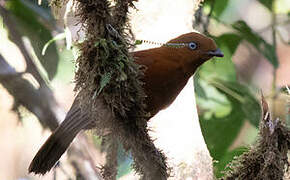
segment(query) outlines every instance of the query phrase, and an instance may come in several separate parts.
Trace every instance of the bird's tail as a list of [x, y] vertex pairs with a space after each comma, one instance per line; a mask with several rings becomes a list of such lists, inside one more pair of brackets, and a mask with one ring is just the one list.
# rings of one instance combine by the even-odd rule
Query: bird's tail
[[81, 130], [86, 128], [89, 123], [89, 118], [83, 115], [82, 114], [80, 109], [75, 102], [72, 106], [65, 119], [61, 124], [51, 135], [47, 140], [42, 146], [35, 156], [30, 165], [28, 169], [30, 173], [32, 172], [36, 174], [44, 174], [50, 170], [56, 163], [69, 146], [75, 137]]

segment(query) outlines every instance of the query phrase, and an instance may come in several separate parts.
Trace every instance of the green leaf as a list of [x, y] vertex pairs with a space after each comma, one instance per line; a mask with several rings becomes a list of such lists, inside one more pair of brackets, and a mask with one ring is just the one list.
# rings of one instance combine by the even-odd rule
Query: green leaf
[[100, 86], [96, 95], [99, 95], [100, 93], [106, 85], [110, 82], [111, 78], [111, 75], [113, 75], [109, 72], [105, 74], [101, 77], [100, 84]]
[[216, 88], [208, 84], [209, 81], [218, 78], [227, 81], [236, 81], [236, 72], [235, 67], [231, 59], [241, 40], [240, 36], [233, 34], [225, 34], [214, 38], [218, 46], [224, 54], [226, 56], [223, 58], [218, 58], [214, 60], [210, 60], [203, 65], [195, 75], [195, 89], [197, 93], [199, 106], [207, 110], [207, 116], [211, 116], [213, 114], [218, 117], [228, 114], [231, 110], [230, 102], [227, 99], [225, 95], [217, 91]]
[[213, 0], [206, 0], [204, 3], [205, 6], [211, 6], [212, 2], [216, 4], [213, 5], [214, 9], [213, 7], [213, 12], [212, 12], [214, 16], [218, 17], [221, 16], [225, 9], [226, 9], [229, 2], [229, 0], [221, 0], [217, 1]]
[[200, 76], [199, 82], [206, 94], [207, 99], [204, 100], [198, 96], [197, 101], [198, 105], [206, 112], [200, 116], [200, 121], [203, 134], [207, 145], [212, 156], [216, 160], [220, 160], [227, 151], [230, 146], [236, 138], [246, 117], [243, 111], [241, 111], [242, 107], [241, 99], [234, 97], [230, 94], [217, 88], [212, 82], [214, 82], [218, 79], [224, 82], [236, 82], [236, 72], [235, 67], [231, 59], [242, 39], [238, 34], [228, 33], [214, 38], [218, 46], [224, 54], [224, 58], [208, 61], [201, 67], [198, 73]]
[[259, 0], [259, 2], [269, 9], [271, 12], [273, 8], [273, 0]]
[[227, 115], [231, 112], [232, 106], [231, 108], [231, 104], [226, 96], [222, 93], [218, 91], [215, 87], [211, 85], [203, 79], [199, 78], [199, 82], [200, 86], [203, 90], [205, 94], [206, 98], [203, 98], [199, 96], [197, 96], [197, 101], [198, 105], [205, 113], [204, 119], [210, 119], [213, 115], [219, 118], [219, 117], [223, 117]]
[[[38, 20], [39, 14], [35, 13], [34, 9], [31, 8], [34, 6], [27, 6], [23, 4], [21, 0], [12, 0], [7, 2], [7, 8], [14, 16], [15, 24], [17, 24], [17, 27], [15, 27], [22, 36], [27, 36], [30, 41], [34, 51], [38, 59], [48, 74], [48, 78], [51, 79], [55, 76], [57, 69], [59, 59], [55, 43], [53, 43], [48, 47], [44, 56], [42, 54], [42, 50], [46, 43], [53, 38], [49, 30]], [[36, 3], [35, 6], [39, 6]], [[45, 11], [47, 10], [42, 10]]]
[[223, 172], [228, 168], [226, 168], [229, 164], [234, 158], [239, 156], [243, 154], [243, 153], [248, 151], [248, 148], [244, 147], [241, 147], [237, 148], [231, 151], [225, 153], [225, 155], [223, 157], [218, 163], [214, 164], [214, 169], [216, 177], [220, 178], [221, 177], [223, 176]]
[[248, 121], [249, 120], [251, 124], [258, 128], [261, 116], [261, 110], [259, 101], [253, 96], [248, 88], [236, 82], [227, 82], [220, 80], [216, 80], [210, 83], [219, 90], [228, 95], [234, 98], [239, 101], [241, 105], [241, 109], [240, 109], [244, 114]]
[[231, 112], [227, 115], [223, 117], [219, 117], [219, 118], [214, 115], [209, 119], [206, 119], [203, 114], [199, 118], [202, 132], [211, 155], [214, 159], [215, 160], [221, 160], [227, 151], [230, 146], [236, 138], [241, 128], [244, 121], [245, 117], [244, 113], [239, 109], [241, 109], [241, 105], [239, 101], [232, 97], [226, 94], [228, 98], [230, 103], [231, 103], [232, 108]]
[[136, 40], [134, 45], [141, 45], [143, 42], [143, 40]]
[[253, 32], [251, 28], [243, 21], [238, 21], [232, 25], [233, 28], [239, 32], [240, 36], [254, 46], [276, 69], [278, 66], [278, 61], [276, 51], [274, 46], [268, 43], [260, 36], [257, 33]]
[[248, 121], [257, 128], [259, 127], [259, 124], [261, 116], [261, 110], [259, 102], [249, 93], [245, 93], [244, 95], [245, 101], [242, 107], [242, 109], [244, 112], [247, 118]]
[[196, 95], [200, 97], [200, 98], [207, 99], [206, 93], [205, 92], [203, 88], [200, 83], [199, 75], [197, 72], [196, 75], [194, 77], [194, 86]]
[[[223, 114], [224, 116], [213, 114], [209, 119], [204, 112], [200, 117], [200, 122], [203, 134], [207, 145], [212, 156], [216, 160], [221, 160], [228, 149], [233, 142], [236, 138], [240, 130], [245, 119], [248, 119], [253, 124], [257, 127], [258, 126], [261, 114], [261, 111], [259, 103], [246, 87], [241, 85], [236, 82], [232, 82], [224, 81], [220, 79], [216, 79], [214, 80], [210, 80], [209, 83], [212, 87], [208, 86], [206, 89], [206, 93], [213, 87], [226, 97], [231, 108], [229, 113]], [[215, 107], [211, 107], [212, 111], [216, 110], [221, 104]], [[207, 93], [208, 101], [209, 101], [213, 98]], [[201, 101], [198, 97], [197, 102], [199, 106]], [[218, 93], [214, 92], [214, 97], [217, 98]], [[205, 106], [200, 106], [203, 108]]]
[[219, 48], [219, 46], [221, 46], [226, 45], [226, 46], [229, 50], [230, 55], [232, 56], [235, 52], [242, 39], [239, 35], [232, 33], [225, 33], [218, 37], [214, 38]]

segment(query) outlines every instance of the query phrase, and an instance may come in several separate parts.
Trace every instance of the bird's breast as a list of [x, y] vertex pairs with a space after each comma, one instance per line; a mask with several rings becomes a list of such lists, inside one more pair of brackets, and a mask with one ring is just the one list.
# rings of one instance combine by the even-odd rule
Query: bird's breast
[[147, 50], [134, 52], [133, 55], [136, 63], [146, 66], [143, 79], [144, 85], [144, 90], [147, 96], [145, 102], [147, 107], [146, 110], [148, 112], [153, 116], [161, 110], [167, 107], [172, 103], [183, 88], [186, 84], [190, 76], [189, 74], [184, 71], [184, 64], [179, 61], [181, 61], [179, 57], [171, 52], [164, 51], [164, 48], [156, 48]]
[[144, 88], [145, 92], [147, 95], [146, 102], [147, 108], [146, 110], [151, 113], [152, 117], [154, 115], [161, 110], [169, 106], [175, 99], [186, 84], [188, 80], [189, 77], [185, 76], [181, 68], [177, 66], [168, 66], [165, 68], [151, 69], [147, 69], [147, 72], [145, 72], [144, 84]]

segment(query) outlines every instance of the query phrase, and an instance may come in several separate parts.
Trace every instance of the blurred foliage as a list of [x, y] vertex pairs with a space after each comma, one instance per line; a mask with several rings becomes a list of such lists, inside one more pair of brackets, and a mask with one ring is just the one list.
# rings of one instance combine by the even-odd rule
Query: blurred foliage
[[203, 6], [205, 7], [207, 6], [211, 6], [212, 10], [214, 16], [219, 17], [227, 7], [229, 3], [229, 0], [220, 0], [219, 3], [216, 3], [215, 0], [207, 0], [205, 1]]
[[[200, 8], [198, 16], [203, 16], [203, 18], [199, 17], [196, 18], [197, 22], [193, 22], [195, 26], [202, 26], [204, 32], [211, 34], [210, 29], [207, 29], [213, 22], [215, 26], [221, 26], [224, 31], [220, 32], [220, 36], [213, 36], [217, 44], [225, 55], [223, 59], [215, 60], [207, 62], [201, 67], [195, 77], [195, 89], [197, 97], [197, 101], [200, 111], [199, 115], [202, 131], [209, 150], [212, 156], [217, 162], [214, 164], [215, 168], [215, 173], [217, 177], [221, 177], [226, 166], [234, 157], [240, 155], [248, 149], [241, 147], [231, 151], [231, 146], [237, 139], [239, 133], [245, 121], [249, 121], [254, 127], [258, 128], [261, 117], [261, 110], [259, 101], [260, 91], [252, 91], [255, 87], [251, 84], [242, 84], [237, 80], [235, 67], [232, 60], [238, 46], [247, 43], [246, 45], [256, 49], [266, 60], [270, 62], [276, 70], [279, 65], [276, 48], [276, 29], [279, 25], [274, 23], [276, 23], [276, 14], [282, 12], [275, 12], [274, 4], [278, 1], [270, 0], [258, 0], [261, 6], [265, 6], [270, 11], [272, 19], [271, 25], [268, 25], [268, 30], [272, 32], [272, 42], [267, 41], [261, 32], [255, 32], [241, 16], [235, 22], [231, 22], [231, 15], [226, 12], [227, 8], [233, 8], [229, 5], [233, 3], [239, 4], [239, 1], [224, 1], [206, 0], [203, 7]], [[285, 18], [290, 13], [290, 8], [287, 11], [283, 10]], [[289, 24], [289, 16], [287, 18], [285, 26]]]
[[259, 0], [260, 4], [261, 3], [270, 10], [272, 10], [273, 6], [273, 4], [274, 0]]
[[233, 24], [232, 25], [233, 28], [238, 31], [240, 35], [243, 39], [247, 41], [252, 45], [263, 55], [264, 55], [267, 60], [276, 68], [278, 67], [278, 63], [275, 46], [274, 44], [270, 44], [265, 41], [259, 34], [253, 32], [251, 28], [248, 26], [246, 22], [242, 21], [238, 21]]
[[[29, 39], [32, 46], [35, 54], [43, 67], [48, 76], [50, 80], [55, 76], [59, 59], [55, 43], [52, 43], [47, 49], [45, 55], [42, 55], [42, 50], [44, 46], [48, 41], [52, 39], [51, 30], [46, 26], [54, 20], [50, 19], [44, 19], [44, 17], [48, 17], [49, 9], [43, 8], [39, 8], [37, 4], [33, 3], [28, 3], [31, 1], [11, 0], [6, 3], [5, 7], [9, 11], [14, 22], [13, 23], [18, 25], [14, 27], [22, 37], [26, 37]], [[38, 18], [42, 16], [42, 19]]]
[[[238, 1], [230, 0], [205, 0], [203, 5], [199, 11], [202, 17], [194, 24], [203, 24], [203, 31], [211, 34], [211, 30], [207, 28], [212, 24], [223, 27], [219, 36], [213, 36], [218, 46], [226, 56], [222, 59], [209, 61], [204, 64], [195, 75], [195, 88], [200, 114], [200, 123], [205, 140], [212, 157], [218, 162], [214, 164], [217, 177], [221, 177], [223, 171], [228, 163], [236, 156], [238, 156], [248, 150], [242, 146], [232, 150], [231, 147], [236, 140], [243, 126], [246, 121], [250, 122], [257, 129], [261, 118], [261, 112], [259, 100], [259, 91], [253, 92], [250, 84], [241, 84], [237, 78], [235, 66], [232, 59], [239, 45], [247, 43], [268, 60], [276, 70], [279, 65], [276, 48], [276, 29], [278, 25], [275, 21], [276, 14], [284, 14], [288, 23], [283, 25], [289, 25], [290, 15], [290, 9], [285, 9], [287, 2], [283, 0], [256, 0], [267, 9], [273, 18], [272, 23], [269, 28], [272, 32], [272, 42], [266, 40], [262, 33], [255, 31], [241, 16], [237, 21], [229, 23], [225, 19], [230, 18], [231, 14], [227, 14], [227, 9], [230, 8], [232, 3], [238, 4]], [[4, 8], [9, 11], [15, 25], [14, 27], [22, 37], [27, 37], [33, 49], [32, 54], [36, 55], [35, 60], [40, 62], [41, 66], [39, 69], [43, 69], [50, 80], [55, 77], [60, 80], [67, 82], [72, 80], [73, 69], [72, 54], [71, 50], [59, 50], [66, 48], [64, 46], [58, 49], [55, 40], [59, 41], [64, 38], [64, 34], [60, 34], [53, 38], [52, 32], [59, 32], [52, 17], [48, 2], [43, 0], [41, 6], [37, 5], [35, 0], [10, 0], [5, 3]], [[118, 178], [130, 172], [131, 158], [125, 155], [123, 149], [119, 148], [118, 155], [119, 171]], [[111, 78], [111, 74], [107, 74], [101, 82], [101, 90]]]

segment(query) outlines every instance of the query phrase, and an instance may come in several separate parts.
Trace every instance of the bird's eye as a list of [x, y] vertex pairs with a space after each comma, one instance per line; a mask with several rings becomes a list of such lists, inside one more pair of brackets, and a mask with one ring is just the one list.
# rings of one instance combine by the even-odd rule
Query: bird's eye
[[193, 50], [197, 48], [197, 44], [193, 42], [190, 42], [188, 45], [189, 48]]

